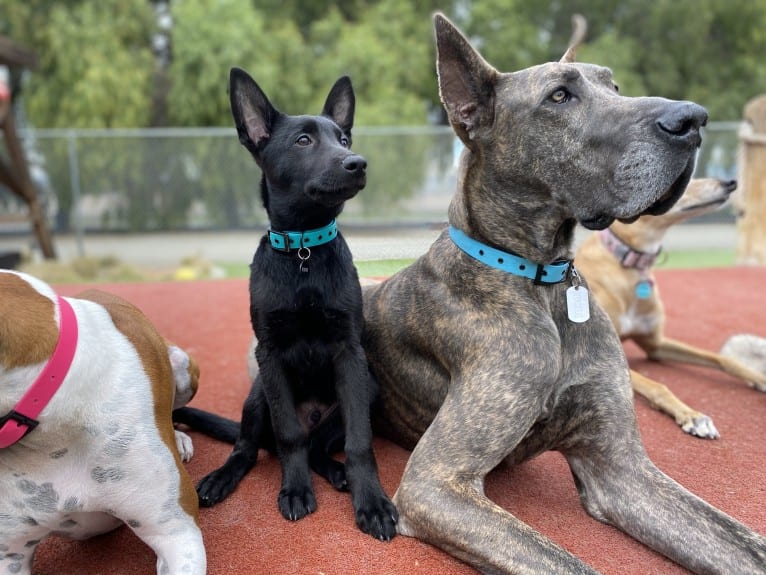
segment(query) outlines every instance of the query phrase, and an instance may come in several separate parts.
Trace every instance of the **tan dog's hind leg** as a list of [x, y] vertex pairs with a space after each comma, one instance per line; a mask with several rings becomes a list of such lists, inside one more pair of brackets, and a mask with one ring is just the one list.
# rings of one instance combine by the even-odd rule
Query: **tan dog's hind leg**
[[716, 439], [720, 437], [719, 433], [710, 417], [693, 409], [682, 401], [663, 384], [646, 377], [631, 369], [631, 382], [634, 391], [643, 397], [656, 409], [672, 416], [684, 432], [702, 438]]
[[717, 369], [742, 380], [759, 391], [766, 392], [766, 374], [758, 372], [749, 368], [737, 360], [698, 348], [670, 338], [659, 337], [654, 342], [648, 339], [634, 338], [636, 342], [647, 354], [650, 359], [660, 361], [671, 361], [684, 363]]

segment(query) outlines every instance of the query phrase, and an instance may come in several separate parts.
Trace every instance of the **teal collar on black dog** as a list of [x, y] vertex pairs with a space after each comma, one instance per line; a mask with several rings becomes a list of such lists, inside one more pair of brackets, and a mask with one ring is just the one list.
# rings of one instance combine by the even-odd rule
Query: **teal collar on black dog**
[[508, 273], [534, 280], [538, 284], [554, 284], [566, 281], [574, 269], [571, 260], [562, 260], [546, 265], [539, 264], [525, 258], [490, 247], [469, 237], [463, 232], [450, 225], [449, 231], [451, 239], [460, 249], [473, 258], [487, 265]]
[[321, 228], [301, 232], [297, 231], [277, 232], [270, 229], [268, 235], [271, 246], [276, 250], [284, 252], [317, 246], [327, 243], [333, 240], [337, 237], [337, 228], [336, 221], [334, 218], [329, 224]]

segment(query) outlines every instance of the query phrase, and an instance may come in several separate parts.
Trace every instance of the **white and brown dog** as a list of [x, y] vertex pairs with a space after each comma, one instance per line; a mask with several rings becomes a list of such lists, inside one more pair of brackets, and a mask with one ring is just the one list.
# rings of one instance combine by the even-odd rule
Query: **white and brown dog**
[[59, 298], [49, 285], [28, 275], [0, 270], [0, 573], [30, 574], [33, 557], [39, 543], [50, 534], [82, 539], [111, 530], [125, 522], [157, 555], [157, 573], [199, 575], [206, 573], [206, 555], [197, 521], [198, 505], [195, 489], [181, 462], [191, 456], [191, 440], [172, 426], [171, 410], [189, 401], [197, 388], [198, 368], [185, 352], [165, 341], [139, 309], [116, 296], [92, 289], [74, 298]]
[[[608, 228], [585, 239], [576, 254], [577, 268], [586, 278], [592, 293], [606, 312], [623, 340], [632, 339], [652, 360], [680, 362], [718, 369], [743, 380], [760, 391], [766, 391], [766, 374], [756, 371], [737, 359], [701, 349], [664, 336], [665, 313], [652, 270], [660, 251], [665, 234], [671, 226], [686, 220], [722, 208], [736, 188], [736, 182], [706, 178], [692, 180], [680, 200], [667, 213], [657, 216], [643, 216], [631, 224], [615, 222]], [[672, 416], [685, 432], [703, 438], [716, 438], [720, 436], [711, 418], [685, 404], [663, 384], [631, 370], [631, 380], [634, 391], [648, 400], [652, 406]]]

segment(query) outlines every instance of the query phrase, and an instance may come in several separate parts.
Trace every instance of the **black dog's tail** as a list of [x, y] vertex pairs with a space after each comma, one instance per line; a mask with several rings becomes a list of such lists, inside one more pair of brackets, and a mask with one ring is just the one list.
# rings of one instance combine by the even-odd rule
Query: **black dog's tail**
[[233, 444], [236, 442], [240, 432], [240, 423], [236, 421], [202, 410], [190, 407], [182, 407], [173, 411], [172, 418], [174, 423], [180, 423], [188, 426], [192, 429], [209, 436], [217, 440]]

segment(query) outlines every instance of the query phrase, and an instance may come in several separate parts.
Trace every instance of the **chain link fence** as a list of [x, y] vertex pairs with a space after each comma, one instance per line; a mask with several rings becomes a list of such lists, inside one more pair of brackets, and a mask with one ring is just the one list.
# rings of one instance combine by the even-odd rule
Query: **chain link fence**
[[[38, 187], [55, 233], [131, 232], [250, 229], [267, 225], [260, 197], [260, 172], [246, 150], [239, 144], [234, 128], [197, 129], [78, 130], [30, 130], [23, 133], [34, 180]], [[354, 134], [354, 150], [368, 158], [368, 186], [344, 208], [344, 225], [393, 226], [444, 222], [456, 179], [456, 165], [461, 146], [449, 127], [421, 127], [413, 128], [357, 128]], [[711, 123], [706, 130], [697, 168], [697, 177], [737, 178], [737, 123]], [[29, 231], [24, 204], [0, 186], [0, 233]], [[733, 221], [732, 213], [725, 211], [708, 217]]]

